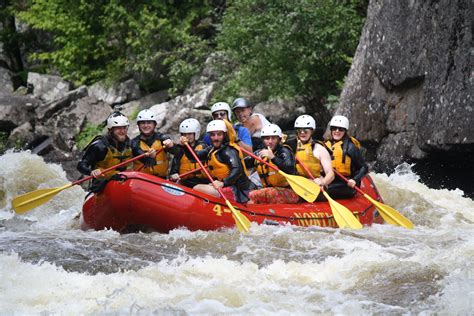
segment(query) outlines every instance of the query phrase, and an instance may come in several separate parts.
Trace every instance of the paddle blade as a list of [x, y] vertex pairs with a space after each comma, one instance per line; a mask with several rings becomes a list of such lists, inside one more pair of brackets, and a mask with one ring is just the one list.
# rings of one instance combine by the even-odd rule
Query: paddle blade
[[68, 184], [64, 186], [59, 188], [41, 189], [34, 191], [15, 197], [12, 201], [12, 206], [16, 213], [22, 214], [49, 201], [53, 197], [59, 192], [72, 186], [72, 184]]
[[323, 190], [324, 197], [325, 196], [329, 203], [334, 216], [336, 222], [340, 228], [345, 228], [347, 227], [353, 229], [360, 229], [364, 227], [357, 219], [351, 211], [341, 204], [334, 200]]
[[300, 176], [287, 174], [280, 170], [278, 172], [283, 176], [284, 176], [290, 185], [294, 192], [305, 200], [311, 203], [315, 201], [320, 192], [320, 187], [310, 179]]
[[239, 211], [234, 208], [230, 202], [226, 199], [226, 203], [230, 210], [231, 210], [233, 218], [239, 231], [244, 233], [248, 232], [249, 229], [251, 224], [250, 220]]
[[394, 225], [398, 225], [410, 229], [414, 229], [414, 224], [408, 219], [401, 214], [396, 210], [389, 206], [377, 201], [365, 193], [364, 195], [379, 211], [384, 220], [388, 223]]

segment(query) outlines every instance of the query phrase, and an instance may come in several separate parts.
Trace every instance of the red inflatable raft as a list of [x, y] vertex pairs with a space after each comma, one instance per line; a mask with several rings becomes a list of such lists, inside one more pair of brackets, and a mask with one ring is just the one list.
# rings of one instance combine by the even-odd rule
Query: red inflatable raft
[[[186, 227], [191, 230], [214, 230], [225, 227], [233, 227], [235, 223], [225, 201], [160, 178], [139, 172], [122, 172], [119, 180], [111, 180], [102, 192], [88, 196], [83, 206], [82, 228], [100, 230], [108, 228], [121, 232], [126, 232], [140, 230], [151, 230], [166, 233], [178, 227]], [[299, 226], [308, 226], [337, 227], [328, 202], [323, 202], [292, 204], [254, 204], [248, 206], [233, 202], [233, 206], [252, 221], [261, 224], [271, 224], [276, 225], [288, 223]], [[378, 212], [369, 201], [358, 193], [351, 199], [338, 201], [352, 211], [362, 224], [367, 225], [384, 222]], [[361, 189], [375, 199], [381, 201], [380, 197], [371, 178], [367, 176], [362, 180]]]

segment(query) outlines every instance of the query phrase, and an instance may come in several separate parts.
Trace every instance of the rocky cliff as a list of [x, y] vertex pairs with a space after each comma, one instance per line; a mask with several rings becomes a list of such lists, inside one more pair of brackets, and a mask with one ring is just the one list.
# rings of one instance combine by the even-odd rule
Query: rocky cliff
[[351, 131], [369, 149], [369, 156], [377, 160], [376, 168], [383, 169], [391, 168], [404, 161], [423, 159], [429, 160], [441, 155], [465, 157], [474, 153], [473, 97], [473, 71], [472, 22], [473, 4], [471, 0], [418, 1], [414, 0], [386, 1], [370, 0], [368, 15], [354, 60], [342, 93], [338, 112], [347, 115], [351, 121]]

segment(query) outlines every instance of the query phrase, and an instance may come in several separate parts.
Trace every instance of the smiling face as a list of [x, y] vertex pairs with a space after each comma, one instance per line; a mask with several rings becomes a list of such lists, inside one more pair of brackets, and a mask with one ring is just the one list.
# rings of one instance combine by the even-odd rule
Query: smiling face
[[346, 132], [346, 129], [339, 127], [332, 126], [330, 127], [332, 139], [335, 141], [337, 141], [341, 140], [344, 136]]
[[311, 134], [312, 136], [313, 129], [309, 128], [298, 128], [297, 130], [296, 128], [296, 133], [299, 140], [304, 144], [306, 144], [311, 138]]
[[251, 107], [239, 107], [234, 110], [234, 113], [236, 117], [239, 122], [244, 123], [248, 120], [252, 112], [252, 111]]
[[213, 131], [208, 133], [211, 139], [211, 142], [214, 148], [219, 148], [223, 144], [225, 136], [225, 133], [222, 131]]
[[280, 137], [276, 136], [264, 136], [263, 138], [262, 136], [262, 141], [266, 149], [267, 148], [269, 147], [273, 152], [279, 143], [280, 139]]
[[156, 122], [154, 121], [142, 121], [138, 122], [138, 125], [140, 133], [145, 136], [149, 136], [152, 135], [156, 126]]
[[126, 141], [127, 138], [128, 126], [122, 126], [118, 127], [112, 127], [110, 131], [111, 136], [116, 140], [116, 141], [121, 143]]

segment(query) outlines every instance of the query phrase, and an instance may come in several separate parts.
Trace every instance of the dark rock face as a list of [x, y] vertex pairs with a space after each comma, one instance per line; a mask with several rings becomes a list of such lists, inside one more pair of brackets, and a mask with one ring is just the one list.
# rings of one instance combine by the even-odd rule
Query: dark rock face
[[473, 97], [472, 48], [472, 22], [473, 2], [469, 0], [445, 1], [373, 1], [369, 4], [367, 21], [349, 75], [342, 93], [340, 106], [338, 112], [347, 115], [351, 122], [351, 132], [367, 146], [377, 160], [377, 167], [382, 168], [391, 168], [405, 160], [427, 159], [441, 152], [456, 152], [461, 155], [474, 153]]

